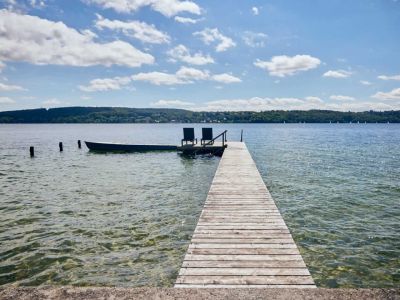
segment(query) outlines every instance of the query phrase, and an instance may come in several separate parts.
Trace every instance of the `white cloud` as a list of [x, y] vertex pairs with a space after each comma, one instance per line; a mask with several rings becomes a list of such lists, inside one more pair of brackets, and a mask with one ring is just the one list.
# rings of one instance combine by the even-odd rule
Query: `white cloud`
[[390, 105], [385, 103], [373, 102], [358, 102], [354, 101], [349, 103], [344, 102], [338, 103], [328, 103], [314, 99], [315, 97], [307, 97], [303, 99], [297, 98], [269, 98], [253, 97], [248, 99], [233, 99], [219, 100], [207, 102], [202, 106], [197, 107], [193, 110], [202, 111], [258, 111], [281, 110], [304, 110], [317, 109], [343, 111], [362, 111], [375, 110], [379, 111], [388, 110], [396, 110], [400, 109], [400, 103]]
[[187, 24], [196, 24], [198, 22], [202, 20], [203, 19], [195, 19], [186, 17], [176, 16], [175, 16], [174, 20], [180, 23]]
[[208, 72], [207, 72], [192, 68], [182, 67], [174, 74], [167, 73], [161, 72], [157, 72], [141, 73], [131, 76], [132, 80], [137, 81], [145, 81], [155, 85], [170, 85], [185, 84], [189, 84], [193, 83], [193, 80], [204, 80], [209, 78]]
[[385, 80], [393, 80], [400, 81], [400, 75], [386, 76], [388, 75], [381, 75], [377, 77], [378, 79]]
[[362, 80], [359, 82], [363, 85], [367, 85], [366, 86], [372, 85], [372, 83], [368, 81]]
[[331, 95], [330, 98], [331, 100], [342, 101], [354, 101], [355, 99], [354, 97], [341, 95]]
[[63, 105], [63, 102], [56, 98], [52, 98], [42, 102], [43, 106], [48, 108], [49, 107], [54, 107], [61, 106], [62, 103]]
[[210, 76], [208, 71], [204, 71], [193, 68], [183, 67], [181, 67], [176, 73], [177, 78], [190, 82], [192, 80], [207, 80]]
[[329, 70], [323, 74], [323, 77], [341, 78], [345, 78], [349, 77], [352, 73], [348, 71], [344, 70]]
[[189, 107], [194, 105], [194, 103], [177, 100], [159, 100], [159, 101], [152, 103], [151, 102], [151, 106], [158, 107]]
[[1, 60], [0, 63], [0, 74], [2, 71], [6, 66]]
[[241, 82], [241, 79], [230, 74], [226, 73], [221, 73], [223, 74], [217, 74], [212, 76], [212, 79], [215, 81], [228, 84], [231, 83], [236, 83]]
[[267, 39], [268, 37], [269, 36], [263, 33], [258, 33], [249, 31], [245, 31], [243, 34], [242, 38], [246, 45], [247, 45], [254, 48], [257, 47], [264, 47]]
[[41, 9], [46, 7], [46, 1], [42, 0], [24, 0], [26, 1], [18, 0], [2, 0], [0, 3], [5, 4], [3, 7], [6, 8], [11, 11], [18, 12], [18, 13], [25, 12], [31, 9], [32, 8], [37, 9]]
[[118, 12], [125, 13], [131, 13], [136, 11], [143, 7], [148, 6], [153, 10], [158, 12], [162, 14], [167, 17], [171, 17], [183, 12], [199, 15], [201, 14], [201, 9], [195, 2], [191, 1], [169, 0], [84, 0], [85, 2], [92, 3], [96, 4], [104, 8], [108, 9], [112, 9]]
[[16, 0], [4, 0], [4, 3], [9, 5], [10, 6], [16, 5], [17, 4]]
[[27, 10], [28, 6], [24, 3], [20, 2], [22, 1], [17, 2], [17, 0], [4, 0], [0, 2], [4, 3], [4, 8], [5, 8], [10, 11], [18, 12], [22, 12]]
[[2, 83], [0, 83], [0, 92], [18, 91], [22, 91], [27, 90], [23, 88], [23, 87], [15, 85], [9, 85]]
[[191, 83], [178, 78], [175, 74], [171, 74], [160, 72], [150, 72], [146, 73], [139, 73], [135, 75], [131, 76], [134, 81], [143, 81], [148, 82], [155, 85], [169, 85], [184, 84]]
[[400, 88], [396, 88], [389, 92], [377, 92], [376, 94], [372, 95], [372, 97], [377, 99], [384, 100], [400, 100]]
[[[213, 111], [259, 111], [279, 109], [304, 109], [305, 105], [308, 101], [302, 99], [294, 98], [267, 98], [253, 97], [249, 99], [218, 100], [207, 102], [205, 106], [198, 109], [198, 110]], [[309, 103], [312, 107], [313, 103]]]
[[252, 7], [251, 11], [252, 10], [253, 15], [259, 15], [259, 9], [256, 7]]
[[82, 91], [87, 92], [108, 91], [115, 90], [119, 90], [124, 86], [130, 83], [132, 78], [128, 77], [114, 77], [116, 78], [111, 78], [95, 79], [90, 81], [89, 85], [85, 86], [80, 85], [78, 88]]
[[34, 100], [38, 98], [34, 96], [22, 96], [24, 97], [20, 97], [20, 99], [25, 100]]
[[88, 30], [80, 32], [72, 28], [67, 27], [64, 23], [51, 21], [34, 16], [26, 15], [21, 15], [5, 10], [0, 10], [0, 61], [23, 61], [38, 65], [52, 64], [57, 65], [84, 66], [102, 65], [106, 66], [119, 65], [133, 67], [137, 67], [143, 64], [152, 64], [154, 61], [154, 57], [135, 48], [128, 43], [120, 41], [115, 41], [107, 43], [98, 43], [94, 41], [95, 34]]
[[0, 97], [0, 104], [12, 104], [16, 102], [12, 99], [8, 97]]
[[212, 75], [209, 71], [197, 70], [199, 69], [184, 67], [182, 67], [174, 74], [159, 72], [139, 73], [132, 76], [132, 80], [141, 81], [145, 81], [157, 85], [167, 85], [186, 84], [190, 84], [196, 81], [202, 81], [206, 80], [219, 82], [227, 84], [237, 82], [241, 82], [240, 79], [230, 74], [225, 73]]
[[80, 99], [85, 100], [91, 100], [92, 98], [88, 96], [81, 96]]
[[37, 8], [44, 8], [46, 6], [45, 1], [29, 0], [29, 3], [32, 7]]
[[312, 103], [323, 103], [323, 100], [321, 98], [314, 96], [307, 96], [309, 97], [305, 97], [304, 99], [309, 102]]
[[322, 62], [317, 58], [313, 57], [309, 55], [296, 55], [291, 57], [283, 55], [281, 56], [275, 56], [269, 61], [264, 61], [257, 59], [254, 65], [260, 68], [267, 70], [271, 76], [283, 77], [287, 76], [291, 76], [302, 71], [305, 71], [316, 68]]
[[150, 25], [144, 22], [137, 21], [133, 21], [125, 22], [118, 20], [110, 20], [102, 17], [101, 15], [97, 14], [97, 19], [95, 23], [96, 27], [101, 30], [105, 28], [112, 30], [121, 32], [127, 36], [135, 38], [145, 43], [152, 43], [156, 44], [169, 43], [170, 39], [169, 35], [165, 33], [158, 30], [154, 25]]
[[236, 47], [236, 43], [230, 38], [221, 34], [217, 28], [207, 28], [203, 30], [198, 32], [194, 32], [193, 35], [196, 36], [200, 37], [200, 38], [206, 45], [210, 45], [211, 43], [215, 42], [217, 43], [216, 47], [216, 51], [218, 52], [222, 52], [227, 50], [232, 47]]
[[333, 103], [325, 105], [325, 107], [321, 107], [320, 109], [324, 109], [340, 111], [367, 111], [372, 110], [379, 111], [392, 110], [396, 110], [400, 109], [400, 105], [396, 104], [392, 105], [389, 105], [385, 103], [375, 102], [359, 102], [353, 101], [355, 102], [343, 103]]
[[81, 85], [77, 87], [82, 91], [89, 92], [119, 90], [133, 81], [142, 81], [157, 85], [169, 85], [169, 86], [181, 84], [191, 84], [198, 81], [213, 81], [227, 84], [232, 83], [241, 82], [241, 79], [227, 73], [217, 74], [213, 75], [207, 70], [200, 70], [198, 69], [183, 66], [173, 74], [162, 72], [143, 72], [135, 74], [131, 76], [97, 79], [92, 79], [87, 86]]
[[191, 54], [188, 48], [183, 45], [179, 45], [174, 48], [168, 51], [167, 53], [171, 58], [171, 60], [175, 62], [177, 61], [181, 61], [189, 64], [196, 65], [203, 65], [207, 64], [214, 63], [214, 59], [209, 55], [204, 55], [200, 52], [195, 53]]

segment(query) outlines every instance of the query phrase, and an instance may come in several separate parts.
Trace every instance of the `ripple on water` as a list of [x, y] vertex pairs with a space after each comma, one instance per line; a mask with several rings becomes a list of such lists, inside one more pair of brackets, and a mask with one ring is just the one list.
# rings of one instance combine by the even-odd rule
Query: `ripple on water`
[[[8, 160], [6, 176], [0, 178], [2, 189], [0, 197], [0, 210], [7, 215], [0, 220], [0, 284], [37, 285], [44, 284], [142, 286], [172, 285], [196, 222], [218, 163], [218, 158], [203, 158], [193, 161], [182, 160], [176, 153], [124, 154], [103, 156], [84, 152], [71, 153], [66, 151], [61, 158], [57, 153], [44, 160], [40, 155], [26, 165]], [[194, 181], [186, 180], [189, 173]], [[16, 156], [7, 159], [20, 159]]]
[[[181, 137], [182, 124], [144, 125], [140, 124], [90, 125], [61, 125], [0, 125], [0, 139], [4, 147], [0, 148], [0, 284], [35, 285], [43, 284], [113, 286], [171, 286], [174, 282], [216, 169], [219, 159], [206, 157], [188, 158], [175, 153], [97, 154], [75, 148], [77, 136], [81, 139], [158, 143], [168, 143]], [[230, 137], [240, 136], [240, 130], [244, 128], [246, 143], [292, 234], [317, 284], [324, 287], [400, 287], [400, 238], [398, 228], [400, 217], [400, 154], [400, 125], [283, 124], [213, 124], [216, 129], [228, 129]], [[36, 145], [38, 155], [32, 160], [26, 157], [26, 144]], [[61, 156], [54, 141], [62, 138], [66, 150]], [[195, 126], [200, 131], [201, 124]]]
[[[317, 284], [326, 287], [398, 287], [400, 283], [398, 273], [400, 265], [393, 257], [400, 257], [400, 232], [396, 229], [400, 215], [400, 205], [399, 180], [393, 181], [394, 177], [400, 178], [400, 161], [393, 159], [392, 153], [400, 154], [400, 134], [394, 127], [374, 126], [357, 127], [320, 125], [313, 128], [319, 132], [311, 138], [308, 133], [299, 128], [292, 128], [293, 132], [285, 131], [286, 135], [274, 135], [273, 130], [260, 133], [260, 138], [249, 146], [263, 177], [284, 217]], [[268, 143], [261, 143], [262, 139], [268, 140]], [[390, 254], [385, 249], [391, 249]]]

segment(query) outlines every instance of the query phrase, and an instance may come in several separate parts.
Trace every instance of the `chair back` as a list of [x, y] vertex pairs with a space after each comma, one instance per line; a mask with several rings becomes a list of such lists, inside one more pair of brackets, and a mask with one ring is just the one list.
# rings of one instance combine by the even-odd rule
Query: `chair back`
[[202, 128], [202, 140], [212, 140], [213, 138], [213, 132], [212, 128]]
[[184, 137], [183, 139], [187, 141], [191, 141], [195, 139], [195, 137], [194, 128], [183, 128], [183, 133]]

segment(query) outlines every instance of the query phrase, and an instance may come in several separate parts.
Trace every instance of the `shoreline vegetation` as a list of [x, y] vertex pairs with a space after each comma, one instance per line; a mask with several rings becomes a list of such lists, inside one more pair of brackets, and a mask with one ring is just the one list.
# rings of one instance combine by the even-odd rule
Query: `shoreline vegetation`
[[265, 111], [259, 112], [250, 111], [200, 112], [181, 109], [155, 108], [99, 107], [62, 107], [47, 109], [43, 108], [0, 112], [0, 123], [400, 123], [400, 111], [381, 111], [345, 112], [326, 110], [307, 110], [309, 111], [295, 110], [288, 111], [280, 110]]

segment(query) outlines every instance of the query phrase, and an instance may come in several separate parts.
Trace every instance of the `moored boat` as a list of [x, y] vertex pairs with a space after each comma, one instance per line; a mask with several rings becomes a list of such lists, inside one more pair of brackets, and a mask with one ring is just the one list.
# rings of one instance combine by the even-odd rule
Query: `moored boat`
[[177, 146], [173, 145], [151, 145], [129, 144], [111, 143], [107, 143], [93, 142], [85, 141], [86, 146], [92, 151], [111, 152], [130, 152], [153, 151], [170, 151], [177, 150]]

